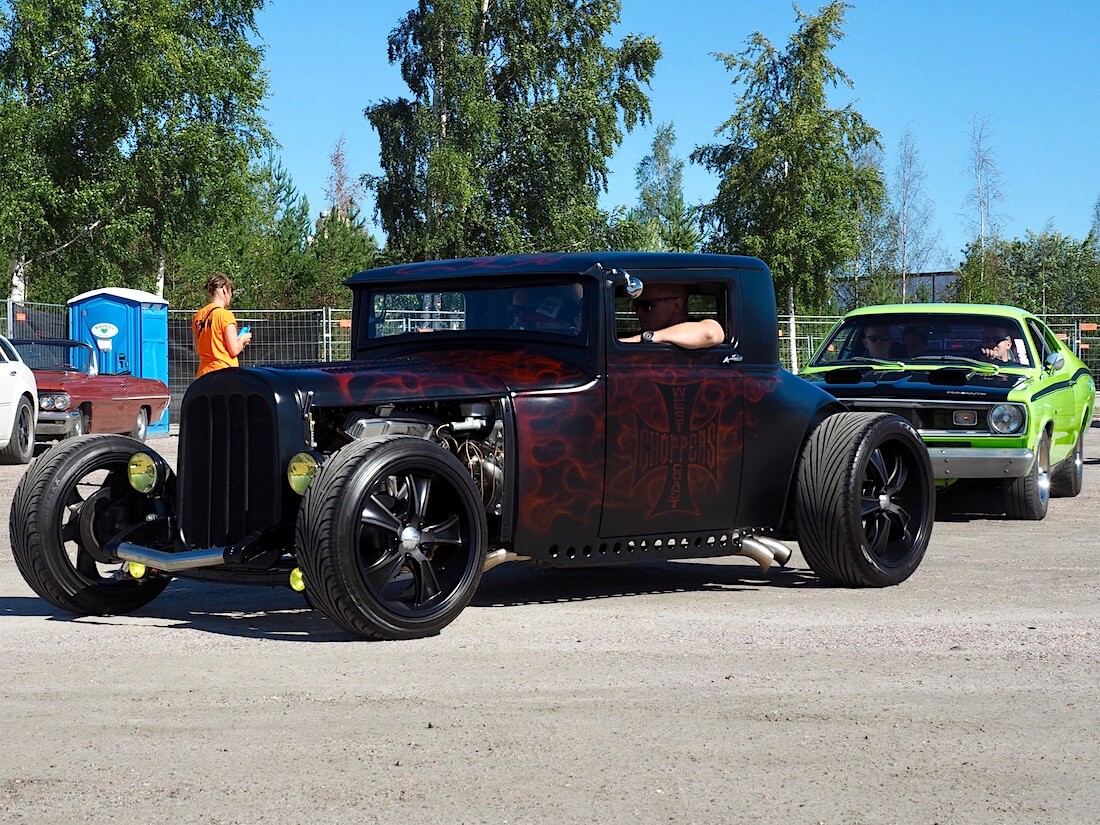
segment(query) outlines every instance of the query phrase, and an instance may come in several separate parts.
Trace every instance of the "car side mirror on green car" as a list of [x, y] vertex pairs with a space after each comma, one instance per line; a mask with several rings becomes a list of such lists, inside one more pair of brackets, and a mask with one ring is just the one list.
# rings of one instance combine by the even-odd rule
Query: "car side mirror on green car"
[[1044, 363], [1047, 370], [1051, 372], [1055, 372], [1063, 368], [1065, 364], [1065, 358], [1061, 353], [1055, 352], [1051, 352], [1046, 358]]

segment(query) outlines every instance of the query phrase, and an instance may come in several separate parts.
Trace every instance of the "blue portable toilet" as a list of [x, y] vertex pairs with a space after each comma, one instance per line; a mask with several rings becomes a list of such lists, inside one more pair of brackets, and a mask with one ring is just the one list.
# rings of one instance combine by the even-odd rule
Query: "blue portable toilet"
[[[83, 293], [69, 300], [69, 334], [72, 339], [88, 343], [97, 350], [99, 372], [116, 374], [128, 371], [135, 376], [159, 379], [168, 385], [168, 305], [166, 300], [149, 292], [125, 288], [104, 288]], [[149, 423], [149, 433], [167, 433], [169, 429], [169, 412], [167, 408], [158, 421]]]

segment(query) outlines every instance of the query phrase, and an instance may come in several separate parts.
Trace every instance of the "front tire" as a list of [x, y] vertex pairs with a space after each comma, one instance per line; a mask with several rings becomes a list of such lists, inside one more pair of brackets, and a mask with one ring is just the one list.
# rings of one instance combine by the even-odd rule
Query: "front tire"
[[21, 480], [14, 495], [9, 521], [13, 553], [18, 569], [30, 587], [44, 600], [63, 610], [80, 615], [103, 615], [127, 613], [145, 605], [161, 593], [171, 579], [159, 576], [132, 579], [124, 562], [105, 563], [95, 560], [103, 543], [125, 528], [141, 522], [152, 510], [149, 500], [132, 489], [127, 480], [127, 462], [143, 445], [125, 436], [105, 435], [63, 440], [42, 455]]
[[1040, 437], [1036, 451], [1036, 457], [1028, 474], [1020, 478], [1008, 479], [1004, 481], [1004, 501], [1006, 513], [1009, 518], [1027, 520], [1042, 520], [1047, 514], [1051, 492], [1050, 453], [1049, 435], [1044, 431]]
[[307, 489], [297, 522], [296, 539], [299, 560], [313, 604], [339, 625], [357, 635], [380, 639], [409, 639], [435, 635], [465, 608], [478, 586], [485, 561], [487, 526], [480, 494], [462, 463], [440, 446], [419, 438], [399, 436], [350, 444], [330, 459]]
[[1084, 458], [1083, 453], [1084, 431], [1082, 430], [1079, 434], [1072, 452], [1069, 456], [1054, 467], [1050, 475], [1050, 492], [1053, 497], [1075, 497], [1080, 494], [1083, 484], [1083, 468]]
[[882, 587], [901, 583], [917, 569], [926, 551], [934, 517], [934, 477], [927, 449], [914, 429], [899, 416], [870, 413], [841, 413], [829, 417], [810, 434], [802, 451], [796, 490], [795, 510], [799, 544], [806, 561], [818, 576], [830, 583], [853, 587]]
[[135, 422], [135, 428], [128, 434], [133, 438], [143, 443], [146, 441], [149, 421], [149, 414], [146, 408], [142, 407], [138, 411]]
[[34, 452], [36, 415], [30, 400], [24, 396], [19, 399], [15, 413], [10, 440], [7, 447], [0, 452], [0, 463], [7, 464], [26, 464], [30, 462]]

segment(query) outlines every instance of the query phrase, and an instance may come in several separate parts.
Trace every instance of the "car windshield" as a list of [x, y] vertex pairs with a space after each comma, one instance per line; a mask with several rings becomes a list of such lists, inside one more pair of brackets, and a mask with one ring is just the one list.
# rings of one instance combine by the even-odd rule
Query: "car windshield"
[[428, 291], [392, 290], [375, 291], [370, 295], [368, 334], [369, 338], [383, 338], [407, 333], [508, 330], [576, 337], [582, 334], [584, 323], [582, 309], [583, 288], [579, 282], [484, 288], [480, 287]]
[[31, 369], [45, 371], [76, 371], [91, 374], [96, 374], [95, 354], [91, 347], [85, 344], [63, 341], [15, 341], [14, 343], [23, 360]]
[[833, 332], [819, 349], [810, 363], [811, 367], [874, 362], [931, 363], [976, 361], [990, 364], [1030, 366], [1036, 361], [1019, 323], [1011, 318], [985, 314], [940, 314], [895, 312], [847, 317]]

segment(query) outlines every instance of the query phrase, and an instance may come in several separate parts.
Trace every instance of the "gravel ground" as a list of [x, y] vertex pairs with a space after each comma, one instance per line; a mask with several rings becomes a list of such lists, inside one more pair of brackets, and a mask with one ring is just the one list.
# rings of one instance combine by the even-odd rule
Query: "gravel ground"
[[[288, 589], [219, 587], [179, 581], [135, 616], [70, 618], [35, 597], [16, 571], [6, 530], [0, 550], [0, 695], [5, 713], [0, 748], [0, 820], [6, 823], [192, 823], [501, 822], [1086, 823], [1100, 822], [1100, 539], [1100, 460], [1088, 458], [1081, 497], [1054, 501], [1043, 523], [1006, 521], [979, 497], [956, 496], [938, 515], [929, 555], [913, 578], [897, 588], [861, 591], [821, 587], [796, 551], [789, 567], [764, 577], [745, 559], [667, 563], [571, 572], [503, 565], [487, 573], [473, 604], [438, 637], [413, 642], [369, 643], [348, 639]], [[6, 513], [22, 467], [0, 467], [0, 505]], [[1085, 454], [1100, 455], [1100, 429], [1093, 424]], [[150, 442], [174, 459], [176, 437]]]

